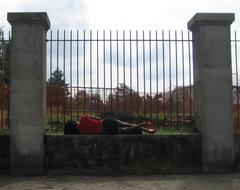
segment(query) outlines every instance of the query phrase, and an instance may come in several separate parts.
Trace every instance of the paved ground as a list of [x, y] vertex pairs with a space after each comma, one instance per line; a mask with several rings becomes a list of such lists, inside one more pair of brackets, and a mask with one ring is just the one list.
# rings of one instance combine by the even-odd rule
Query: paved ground
[[0, 176], [0, 190], [96, 190], [145, 190], [189, 190], [235, 190], [240, 189], [240, 174], [230, 174], [226, 175], [174, 175], [152, 176], [133, 176], [111, 177], [98, 177], [76, 176], [54, 176], [32, 177], [18, 177]]

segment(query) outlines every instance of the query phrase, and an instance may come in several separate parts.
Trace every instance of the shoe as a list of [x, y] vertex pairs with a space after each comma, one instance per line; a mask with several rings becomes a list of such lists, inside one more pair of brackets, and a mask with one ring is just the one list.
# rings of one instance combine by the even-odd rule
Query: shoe
[[152, 122], [146, 122], [146, 126], [147, 130], [148, 133], [153, 134], [158, 130], [154, 127]]
[[153, 134], [158, 130], [155, 128], [149, 128], [148, 131], [148, 133]]

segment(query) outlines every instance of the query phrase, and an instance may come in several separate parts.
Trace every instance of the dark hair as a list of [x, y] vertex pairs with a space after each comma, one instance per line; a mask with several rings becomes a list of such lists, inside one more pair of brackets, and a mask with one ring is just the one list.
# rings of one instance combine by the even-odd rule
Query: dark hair
[[69, 121], [65, 124], [64, 129], [64, 134], [79, 134], [78, 125], [77, 127], [77, 122], [73, 121]]
[[119, 134], [119, 132], [118, 123], [116, 119], [108, 118], [109, 119], [105, 119], [104, 118], [102, 127], [103, 131], [102, 133], [108, 135]]

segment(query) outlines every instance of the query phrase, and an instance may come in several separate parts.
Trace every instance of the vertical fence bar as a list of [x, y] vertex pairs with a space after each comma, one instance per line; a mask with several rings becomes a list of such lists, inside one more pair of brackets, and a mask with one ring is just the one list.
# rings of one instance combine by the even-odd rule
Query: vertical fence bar
[[73, 91], [72, 93], [73, 88], [72, 83], [72, 29], [70, 32], [70, 116], [72, 121], [73, 119], [73, 99], [72, 95], [73, 97]]
[[150, 89], [150, 103], [149, 101], [150, 107], [150, 118], [152, 121], [152, 61], [151, 52], [152, 54], [151, 45], [152, 45], [151, 42], [151, 31], [149, 31], [149, 68], [150, 72], [149, 70], [150, 74], [149, 72], [150, 76], [149, 75], [150, 81], [149, 80]]
[[137, 71], [137, 116], [139, 120], [139, 62], [138, 47], [138, 31], [136, 31], [136, 57]]
[[[116, 31], [116, 37], [117, 39], [116, 41], [117, 45], [116, 43], [117, 47], [117, 88], [119, 88], [119, 44], [118, 35], [118, 31]], [[119, 115], [119, 90], [117, 90], [117, 112]]]
[[53, 128], [53, 121], [52, 123], [53, 119], [53, 109], [52, 94], [52, 79], [51, 81], [52, 73], [52, 48], [53, 50], [52, 45], [52, 41], [53, 43], [52, 36], [52, 29], [50, 32], [50, 119], [51, 131]]
[[112, 87], [113, 89], [112, 80], [112, 32], [110, 29], [110, 95], [111, 93], [110, 98], [110, 108], [111, 118], [113, 115], [113, 94]]
[[2, 73], [1, 76], [1, 89], [0, 87], [1, 93], [1, 98], [0, 96], [1, 102], [0, 108], [1, 114], [1, 124], [0, 128], [3, 129], [4, 127], [4, 120], [5, 116], [4, 111], [4, 88], [5, 84], [4, 86], [5, 76], [5, 70], [4, 68], [6, 63], [7, 55], [6, 50], [7, 52], [7, 47], [6, 43], [7, 43], [5, 39], [4, 31], [2, 31], [0, 30], [1, 43], [0, 52], [0, 59], [1, 65], [0, 72]]
[[[98, 96], [100, 95], [99, 88], [99, 34], [97, 29], [97, 92]], [[97, 98], [97, 110], [98, 116], [100, 113], [100, 102], [99, 98]]]
[[177, 40], [177, 31], [175, 31], [175, 50], [176, 56], [175, 58], [176, 74], [175, 78], [176, 76], [176, 89], [175, 87], [176, 95], [176, 118], [177, 122], [176, 120], [177, 123], [176, 123], [178, 127], [179, 121], [179, 114], [178, 101], [179, 103], [178, 94], [179, 89], [178, 86], [178, 55]]
[[236, 67], [235, 65], [236, 73], [236, 85], [237, 101], [237, 121], [236, 125], [239, 129], [239, 120], [240, 116], [239, 109], [239, 92], [238, 77], [238, 63], [237, 48], [237, 34], [235, 30], [234, 34], [234, 38], [235, 52], [235, 63]]
[[[6, 81], [8, 81], [7, 90], [7, 95], [8, 93], [7, 100], [8, 101], [7, 108], [7, 120], [8, 128], [9, 130], [9, 126], [10, 112], [10, 90], [11, 80], [10, 82], [11, 72], [9, 68], [7, 75], [8, 80]], [[8, 44], [9, 42], [8, 47], [8, 57], [9, 55], [8, 60], [10, 63], [10, 52], [11, 54], [10, 45], [11, 37], [11, 33], [9, 30], [8, 37]]]
[[133, 111], [133, 94], [132, 91], [133, 93], [132, 88], [132, 44], [131, 33], [131, 29], [130, 31], [130, 42], [129, 40], [130, 44], [130, 100], [131, 114]]
[[163, 77], [162, 75], [163, 81], [163, 125], [165, 128], [166, 122], [165, 122], [166, 120], [166, 99], [165, 84], [165, 44], [164, 31], [162, 31], [162, 57], [163, 73]]
[[155, 99], [157, 106], [156, 104], [157, 118], [157, 125], [159, 122], [159, 88], [158, 84], [159, 86], [158, 82], [159, 78], [158, 77], [158, 57], [159, 59], [158, 54], [158, 34], [157, 29], [155, 33], [156, 37], [155, 35], [156, 39], [155, 45], [156, 53], [155, 51], [156, 61], [156, 101]]
[[56, 125], [57, 123], [57, 127], [56, 131], [58, 131], [59, 127], [59, 92], [60, 86], [59, 81], [60, 83], [60, 78], [59, 73], [60, 75], [59, 71], [60, 73], [59, 66], [59, 30], [57, 30], [57, 85], [56, 83], [57, 87], [57, 121]]
[[78, 120], [80, 116], [79, 113], [79, 94], [80, 96], [79, 91], [79, 32], [77, 29], [77, 45], [76, 43], [77, 47], [77, 95], [76, 100], [77, 98], [76, 102], [77, 100], [77, 118]]
[[90, 30], [90, 113], [92, 117], [93, 113], [93, 108], [92, 104], [93, 94], [93, 88], [92, 73], [92, 30]]
[[124, 104], [124, 115], [126, 112], [126, 72], [125, 63], [126, 65], [125, 60], [126, 62], [125, 57], [125, 31], [123, 31], [123, 74], [124, 88], [124, 93], [123, 91], [124, 98], [123, 96]]
[[0, 31], [1, 33], [0, 32], [1, 40], [1, 46], [2, 44], [1, 51], [1, 64], [2, 62], [1, 69], [1, 74], [2, 72], [1, 79], [1, 124], [0, 128], [3, 129], [4, 127], [4, 105], [3, 107], [4, 103], [3, 104], [4, 99], [3, 97], [4, 95], [4, 68], [5, 58], [6, 60], [4, 53], [5, 55], [4, 49], [5, 49], [4, 45], [5, 47], [4, 42], [5, 44], [4, 36], [4, 32], [2, 31]]
[[105, 97], [106, 99], [106, 64], [105, 49], [106, 48], [105, 45], [106, 42], [105, 37], [105, 29], [103, 32], [103, 59], [104, 69], [103, 73], [104, 77], [104, 88], [103, 97], [104, 109], [104, 113], [106, 110], [106, 106], [105, 105], [106, 101]]
[[170, 103], [169, 107], [170, 111], [169, 109], [170, 115], [170, 125], [172, 128], [172, 83], [171, 85], [172, 81], [172, 77], [171, 68], [172, 70], [171, 65], [171, 34], [169, 30], [169, 91], [170, 97], [169, 101], [170, 101], [169, 105]]
[[182, 55], [182, 77], [183, 83], [182, 81], [183, 86], [182, 91], [182, 110], [183, 118], [183, 122], [185, 122], [185, 71], [184, 67], [185, 63], [184, 54], [184, 44], [183, 31], [181, 31], [181, 39]]
[[143, 65], [144, 79], [144, 97], [143, 101], [144, 99], [143, 105], [144, 103], [144, 118], [146, 121], [146, 82], [145, 79], [146, 81], [145, 70], [146, 70], [145, 65], [145, 36], [144, 38], [145, 35], [143, 30]]
[[[64, 29], [63, 44], [63, 69], [64, 83], [66, 83], [66, 62], [65, 58], [66, 46], [65, 48], [66, 44], [66, 37], [65, 39], [66, 35], [65, 31]], [[65, 126], [66, 120], [66, 115], [65, 117], [66, 113], [66, 91], [68, 91], [66, 84], [64, 85], [63, 96], [63, 122]]]
[[84, 94], [84, 98], [83, 102], [84, 100], [83, 110], [84, 116], [86, 113], [86, 33], [84, 29], [83, 44], [83, 62], [84, 70], [83, 68], [84, 74], [84, 80], [83, 78], [84, 82], [84, 91], [83, 96]]
[[189, 101], [190, 105], [190, 117], [192, 120], [192, 78], [191, 74], [192, 76], [191, 71], [191, 55], [190, 40], [190, 33], [188, 30], [188, 47], [189, 61], [189, 74], [190, 88], [190, 103]]

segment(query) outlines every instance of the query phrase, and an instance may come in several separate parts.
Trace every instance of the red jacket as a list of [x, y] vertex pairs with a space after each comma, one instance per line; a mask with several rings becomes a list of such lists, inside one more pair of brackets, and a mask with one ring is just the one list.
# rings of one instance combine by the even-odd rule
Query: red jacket
[[88, 116], [82, 116], [80, 120], [79, 129], [80, 134], [101, 134], [102, 132], [102, 121], [100, 120], [95, 119], [91, 118]]

